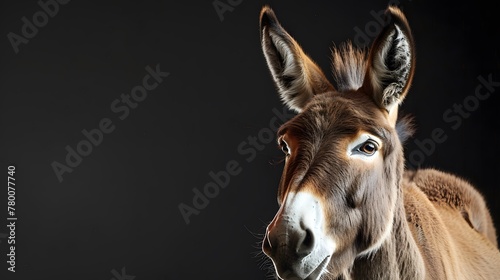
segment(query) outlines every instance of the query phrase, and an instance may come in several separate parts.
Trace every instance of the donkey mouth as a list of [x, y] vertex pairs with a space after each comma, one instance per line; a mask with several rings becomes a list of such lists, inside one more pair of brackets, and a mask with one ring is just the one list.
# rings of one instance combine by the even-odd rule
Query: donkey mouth
[[311, 274], [304, 279], [307, 280], [318, 280], [322, 274], [322, 272], [324, 272], [326, 267], [329, 262], [330, 256], [327, 256], [311, 273]]
[[280, 276], [279, 278], [283, 280], [316, 280], [320, 279], [320, 277], [325, 270], [325, 268], [329, 262], [330, 256], [326, 256], [323, 261], [320, 262], [316, 268], [315, 268], [304, 278], [300, 276], [291, 271], [287, 271]]

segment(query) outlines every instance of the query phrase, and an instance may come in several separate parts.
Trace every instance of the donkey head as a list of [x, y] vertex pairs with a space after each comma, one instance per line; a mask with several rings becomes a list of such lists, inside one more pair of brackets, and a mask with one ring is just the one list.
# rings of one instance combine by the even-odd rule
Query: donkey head
[[414, 56], [413, 41], [408, 24], [403, 14], [397, 8], [389, 7], [386, 12], [386, 24], [366, 54], [348, 44], [342, 48], [333, 50], [332, 64], [336, 87], [331, 84], [317, 65], [306, 55], [298, 44], [283, 28], [270, 8], [263, 7], [260, 17], [261, 41], [264, 55], [282, 101], [298, 114], [278, 130], [278, 143], [286, 156], [285, 164], [277, 196], [280, 209], [267, 227], [262, 247], [263, 252], [272, 260], [277, 274], [282, 279], [332, 279], [347, 272], [352, 266], [355, 258], [376, 251], [390, 235], [396, 202], [400, 194], [399, 186], [404, 166], [403, 152], [396, 125], [398, 106], [407, 93], [414, 71]]

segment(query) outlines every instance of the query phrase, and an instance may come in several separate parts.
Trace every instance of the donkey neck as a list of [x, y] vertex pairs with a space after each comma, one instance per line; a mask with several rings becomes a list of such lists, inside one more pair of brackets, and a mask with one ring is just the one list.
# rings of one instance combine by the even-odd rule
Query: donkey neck
[[390, 235], [382, 244], [379, 249], [365, 256], [358, 257], [353, 264], [351, 275], [351, 280], [366, 279], [367, 274], [373, 277], [371, 279], [425, 279], [424, 261], [407, 223], [403, 200], [402, 188], [398, 188], [398, 199], [397, 199], [392, 231]]

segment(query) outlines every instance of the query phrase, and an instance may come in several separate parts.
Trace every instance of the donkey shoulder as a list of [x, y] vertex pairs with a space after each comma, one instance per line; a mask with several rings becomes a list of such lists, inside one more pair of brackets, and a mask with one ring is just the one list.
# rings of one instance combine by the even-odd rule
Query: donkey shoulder
[[468, 224], [474, 229], [489, 239], [496, 248], [497, 242], [496, 231], [489, 211], [482, 195], [469, 183], [463, 179], [451, 174], [434, 169], [421, 169], [414, 171], [406, 171], [404, 177], [404, 186], [407, 187], [415, 186], [424, 193], [430, 202], [437, 206], [448, 206], [452, 209], [458, 211]]

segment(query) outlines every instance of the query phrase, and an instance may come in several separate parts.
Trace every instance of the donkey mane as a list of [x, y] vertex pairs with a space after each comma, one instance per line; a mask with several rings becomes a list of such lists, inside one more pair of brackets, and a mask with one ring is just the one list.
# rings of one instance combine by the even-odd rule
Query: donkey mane
[[349, 40], [338, 47], [334, 46], [332, 49], [332, 72], [336, 89], [340, 92], [355, 90], [359, 89], [362, 85], [365, 77], [367, 61], [367, 53], [365, 50], [354, 47]]

